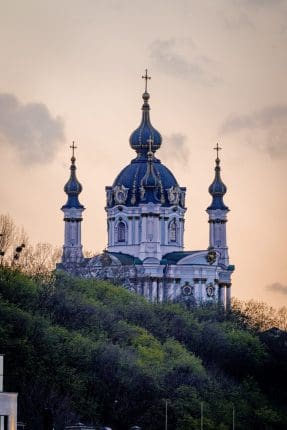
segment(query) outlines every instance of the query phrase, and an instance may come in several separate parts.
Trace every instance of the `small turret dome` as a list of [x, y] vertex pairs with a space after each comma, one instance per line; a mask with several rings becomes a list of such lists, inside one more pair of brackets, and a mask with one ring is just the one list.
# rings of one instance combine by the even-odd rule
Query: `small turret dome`
[[68, 199], [66, 203], [62, 208], [62, 209], [69, 208], [83, 208], [83, 205], [80, 204], [78, 197], [79, 195], [82, 191], [82, 186], [80, 182], [78, 180], [76, 176], [76, 167], [75, 163], [76, 159], [73, 154], [72, 158], [71, 159], [70, 173], [70, 177], [67, 183], [65, 184], [64, 189], [65, 193], [68, 195]]
[[223, 200], [223, 196], [225, 195], [227, 191], [227, 187], [226, 186], [223, 182], [221, 178], [220, 171], [221, 171], [220, 164], [220, 160], [217, 156], [216, 161], [215, 172], [215, 176], [214, 180], [211, 185], [210, 185], [208, 190], [211, 195], [213, 198], [212, 202], [208, 209], [217, 209], [228, 210], [228, 207], [224, 204]]

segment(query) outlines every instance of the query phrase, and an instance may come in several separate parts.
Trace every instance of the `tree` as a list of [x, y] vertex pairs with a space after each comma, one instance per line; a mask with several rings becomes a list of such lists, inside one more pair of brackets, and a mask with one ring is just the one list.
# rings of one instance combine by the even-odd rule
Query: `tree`
[[17, 227], [10, 215], [6, 214], [0, 214], [0, 251], [1, 265], [14, 267], [29, 275], [39, 277], [48, 276], [55, 268], [57, 261], [59, 261], [61, 253], [61, 249], [59, 247], [55, 247], [48, 243], [38, 243], [34, 246], [30, 244], [28, 237], [24, 229]]
[[253, 300], [245, 301], [234, 299], [232, 303], [232, 313], [236, 318], [243, 326], [247, 326], [252, 329], [256, 331], [265, 331], [271, 328], [276, 327], [286, 331], [287, 325], [287, 308], [284, 306], [278, 309], [278, 310], [274, 308], [266, 303]]

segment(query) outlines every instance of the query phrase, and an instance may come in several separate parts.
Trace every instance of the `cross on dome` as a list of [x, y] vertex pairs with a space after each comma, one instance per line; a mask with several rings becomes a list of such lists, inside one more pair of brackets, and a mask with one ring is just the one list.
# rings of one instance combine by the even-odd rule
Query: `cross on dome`
[[[152, 126], [150, 118], [150, 107], [149, 102], [150, 95], [147, 91], [147, 82], [152, 78], [148, 75], [148, 71], [149, 70], [145, 69], [145, 73], [142, 77], [145, 81], [145, 91], [142, 95], [144, 102], [142, 106], [142, 119], [140, 124], [138, 128], [131, 134], [130, 139], [130, 146], [135, 149], [138, 155], [145, 157], [147, 157], [150, 147], [153, 154], [160, 148], [162, 140], [160, 133]], [[149, 147], [149, 140], [152, 136], [152, 141]]]
[[147, 84], [148, 80], [152, 79], [150, 78], [152, 77], [148, 76], [148, 71], [149, 70], [145, 69], [145, 75], [142, 76], [142, 79], [145, 79], [145, 92], [147, 92]]
[[71, 146], [70, 147], [72, 150], [72, 158], [76, 158], [74, 156], [74, 152], [76, 148], [77, 150], [77, 146], [75, 146], [75, 142], [73, 141]]
[[218, 141], [215, 148], [212, 148], [217, 151], [217, 159], [219, 159], [218, 154], [219, 156], [219, 151], [223, 149], [220, 147], [219, 146]]

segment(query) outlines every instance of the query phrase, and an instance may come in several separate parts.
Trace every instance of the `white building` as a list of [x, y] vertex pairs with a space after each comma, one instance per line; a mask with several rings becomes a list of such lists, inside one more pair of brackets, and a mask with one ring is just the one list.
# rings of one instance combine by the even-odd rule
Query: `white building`
[[3, 380], [4, 374], [3, 370], [4, 364], [4, 356], [0, 353], [0, 430], [17, 430], [17, 401], [18, 393], [6, 392], [3, 391]]
[[215, 172], [215, 177], [209, 188], [212, 200], [207, 210], [209, 218], [209, 243], [207, 249], [198, 251], [184, 251], [184, 236], [185, 198], [186, 188], [179, 186], [173, 174], [156, 156], [162, 142], [161, 134], [151, 125], [150, 116], [149, 94], [146, 88], [143, 96], [142, 117], [140, 125], [130, 136], [130, 145], [137, 155], [118, 175], [111, 186], [106, 186], [106, 202], [108, 246], [105, 252], [90, 258], [83, 258], [81, 238], [81, 227], [83, 207], [80, 203], [78, 197], [83, 188], [77, 179], [73, 144], [73, 152], [70, 178], [64, 189], [68, 197], [67, 203], [61, 208], [64, 213], [65, 233], [62, 261], [57, 268], [84, 277], [110, 279], [121, 284], [154, 302], [170, 301], [185, 301], [195, 304], [206, 302], [218, 302], [225, 306], [229, 306], [231, 293], [231, 277], [234, 267], [229, 262], [226, 234], [226, 227], [228, 208], [222, 201], [227, 189], [220, 177], [220, 160], [218, 156], [218, 145]]

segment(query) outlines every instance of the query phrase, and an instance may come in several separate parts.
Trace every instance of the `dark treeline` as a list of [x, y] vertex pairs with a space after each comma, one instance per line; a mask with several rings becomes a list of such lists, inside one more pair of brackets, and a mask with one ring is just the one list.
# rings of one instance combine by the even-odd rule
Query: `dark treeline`
[[235, 406], [236, 430], [287, 429], [286, 385], [287, 367], [287, 332], [276, 330], [261, 331], [237, 308], [226, 315], [216, 307], [205, 307], [190, 309], [174, 304], [154, 305], [127, 291], [103, 281], [81, 280], [60, 273], [46, 281], [36, 280], [8, 267], [1, 267], [0, 272], [0, 353], [5, 353], [5, 390], [19, 392], [19, 419], [27, 424], [27, 428], [32, 430], [41, 429], [44, 408], [49, 408], [53, 414], [55, 429], [60, 430], [66, 425], [80, 421], [97, 426], [104, 424], [109, 425], [115, 430], [125, 430], [136, 424], [147, 430], [163, 430], [167, 398], [169, 430], [186, 430], [199, 429], [201, 401], [204, 406], [204, 429], [225, 430], [232, 428], [232, 411]]

